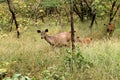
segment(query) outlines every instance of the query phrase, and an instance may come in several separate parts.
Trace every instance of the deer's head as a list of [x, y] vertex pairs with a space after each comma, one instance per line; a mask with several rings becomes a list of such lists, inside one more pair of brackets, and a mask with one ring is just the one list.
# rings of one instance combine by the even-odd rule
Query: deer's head
[[37, 30], [37, 32], [41, 34], [41, 39], [44, 39], [46, 36], [46, 32], [48, 32], [48, 29], [43, 30], [45, 31]]

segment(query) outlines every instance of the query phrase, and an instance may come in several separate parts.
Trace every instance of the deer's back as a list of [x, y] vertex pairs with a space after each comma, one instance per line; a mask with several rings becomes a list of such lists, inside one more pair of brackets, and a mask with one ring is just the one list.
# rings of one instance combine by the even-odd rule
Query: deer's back
[[57, 39], [56, 43], [57, 41], [59, 44], [63, 44], [64, 45], [68, 44], [68, 42], [69, 42], [71, 38], [71, 34], [68, 32], [65, 32], [61, 33], [54, 35]]

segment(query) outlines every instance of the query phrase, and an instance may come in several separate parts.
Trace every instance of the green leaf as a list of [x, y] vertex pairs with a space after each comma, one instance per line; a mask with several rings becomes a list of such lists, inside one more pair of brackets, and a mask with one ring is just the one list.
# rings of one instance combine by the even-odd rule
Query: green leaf
[[1, 3], [5, 2], [5, 0], [0, 0], [0, 4]]
[[20, 74], [15, 74], [14, 73], [13, 78], [18, 78], [22, 75]]

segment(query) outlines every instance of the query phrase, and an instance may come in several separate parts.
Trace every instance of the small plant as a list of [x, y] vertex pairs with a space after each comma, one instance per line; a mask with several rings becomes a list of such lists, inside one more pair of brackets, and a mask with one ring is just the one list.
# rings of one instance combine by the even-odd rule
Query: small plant
[[45, 70], [44, 70], [42, 74], [43, 74], [43, 80], [65, 80], [66, 75], [67, 77], [67, 72], [64, 72], [60, 67], [52, 66], [54, 67], [49, 67]]
[[82, 70], [88, 69], [93, 66], [93, 63], [90, 62], [86, 60], [85, 59], [82, 55], [80, 50], [79, 49], [76, 53], [72, 53], [72, 51], [68, 50], [67, 51], [68, 55], [66, 55], [64, 61], [65, 59], [65, 64], [67, 68], [68, 66], [71, 70], [72, 67], [72, 71], [74, 67], [77, 69], [84, 69]]
[[11, 77], [13, 78], [7, 77], [2, 80], [33, 80], [35, 79], [31, 79], [27, 76], [23, 76], [20, 74], [15, 74]]
[[[16, 61], [13, 62], [11, 63], [10, 62], [0, 62], [0, 80], [36, 80], [33, 78], [33, 79], [30, 79], [28, 76], [24, 76], [20, 74], [16, 74], [15, 73], [13, 74], [10, 71], [12, 70], [10, 69], [11, 64], [12, 66], [16, 64]], [[12, 75], [10, 76], [10, 75]], [[11, 76], [12, 76], [12, 77]]]

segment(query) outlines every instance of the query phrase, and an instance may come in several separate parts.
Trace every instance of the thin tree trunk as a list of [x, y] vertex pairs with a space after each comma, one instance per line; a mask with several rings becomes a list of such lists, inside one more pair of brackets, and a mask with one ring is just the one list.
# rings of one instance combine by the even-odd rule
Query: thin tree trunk
[[92, 20], [90, 25], [89, 27], [91, 30], [94, 22], [95, 22], [96, 14], [95, 10], [93, 10], [92, 13]]
[[19, 27], [18, 28], [18, 23], [16, 19], [16, 17], [14, 11], [13, 5], [11, 0], [7, 0], [7, 5], [8, 3], [9, 10], [11, 13], [13, 21], [12, 22], [14, 21], [16, 27], [17, 33], [17, 38], [19, 38], [20, 33], [18, 29]]
[[75, 49], [74, 41], [75, 43], [74, 38], [74, 25], [73, 12], [73, 0], [71, 0], [70, 7], [71, 10], [70, 11], [71, 23], [71, 37], [72, 47], [72, 51], [76, 50]]
[[109, 23], [111, 23], [113, 19], [113, 10], [116, 4], [116, 1], [114, 1], [111, 8], [110, 12], [110, 16]]
[[[120, 7], [120, 4], [118, 5], [116, 10], [115, 11], [116, 12], [113, 12], [114, 10], [115, 4], [116, 6], [117, 1], [114, 1], [112, 4], [112, 6], [110, 12], [110, 17], [109, 22], [110, 24], [113, 20], [116, 14]], [[111, 2], [112, 2], [112, 1], [111, 0]]]
[[83, 23], [84, 19], [83, 16], [82, 12], [82, 9], [81, 12], [79, 10], [76, 5], [75, 3], [73, 9], [74, 11]]

